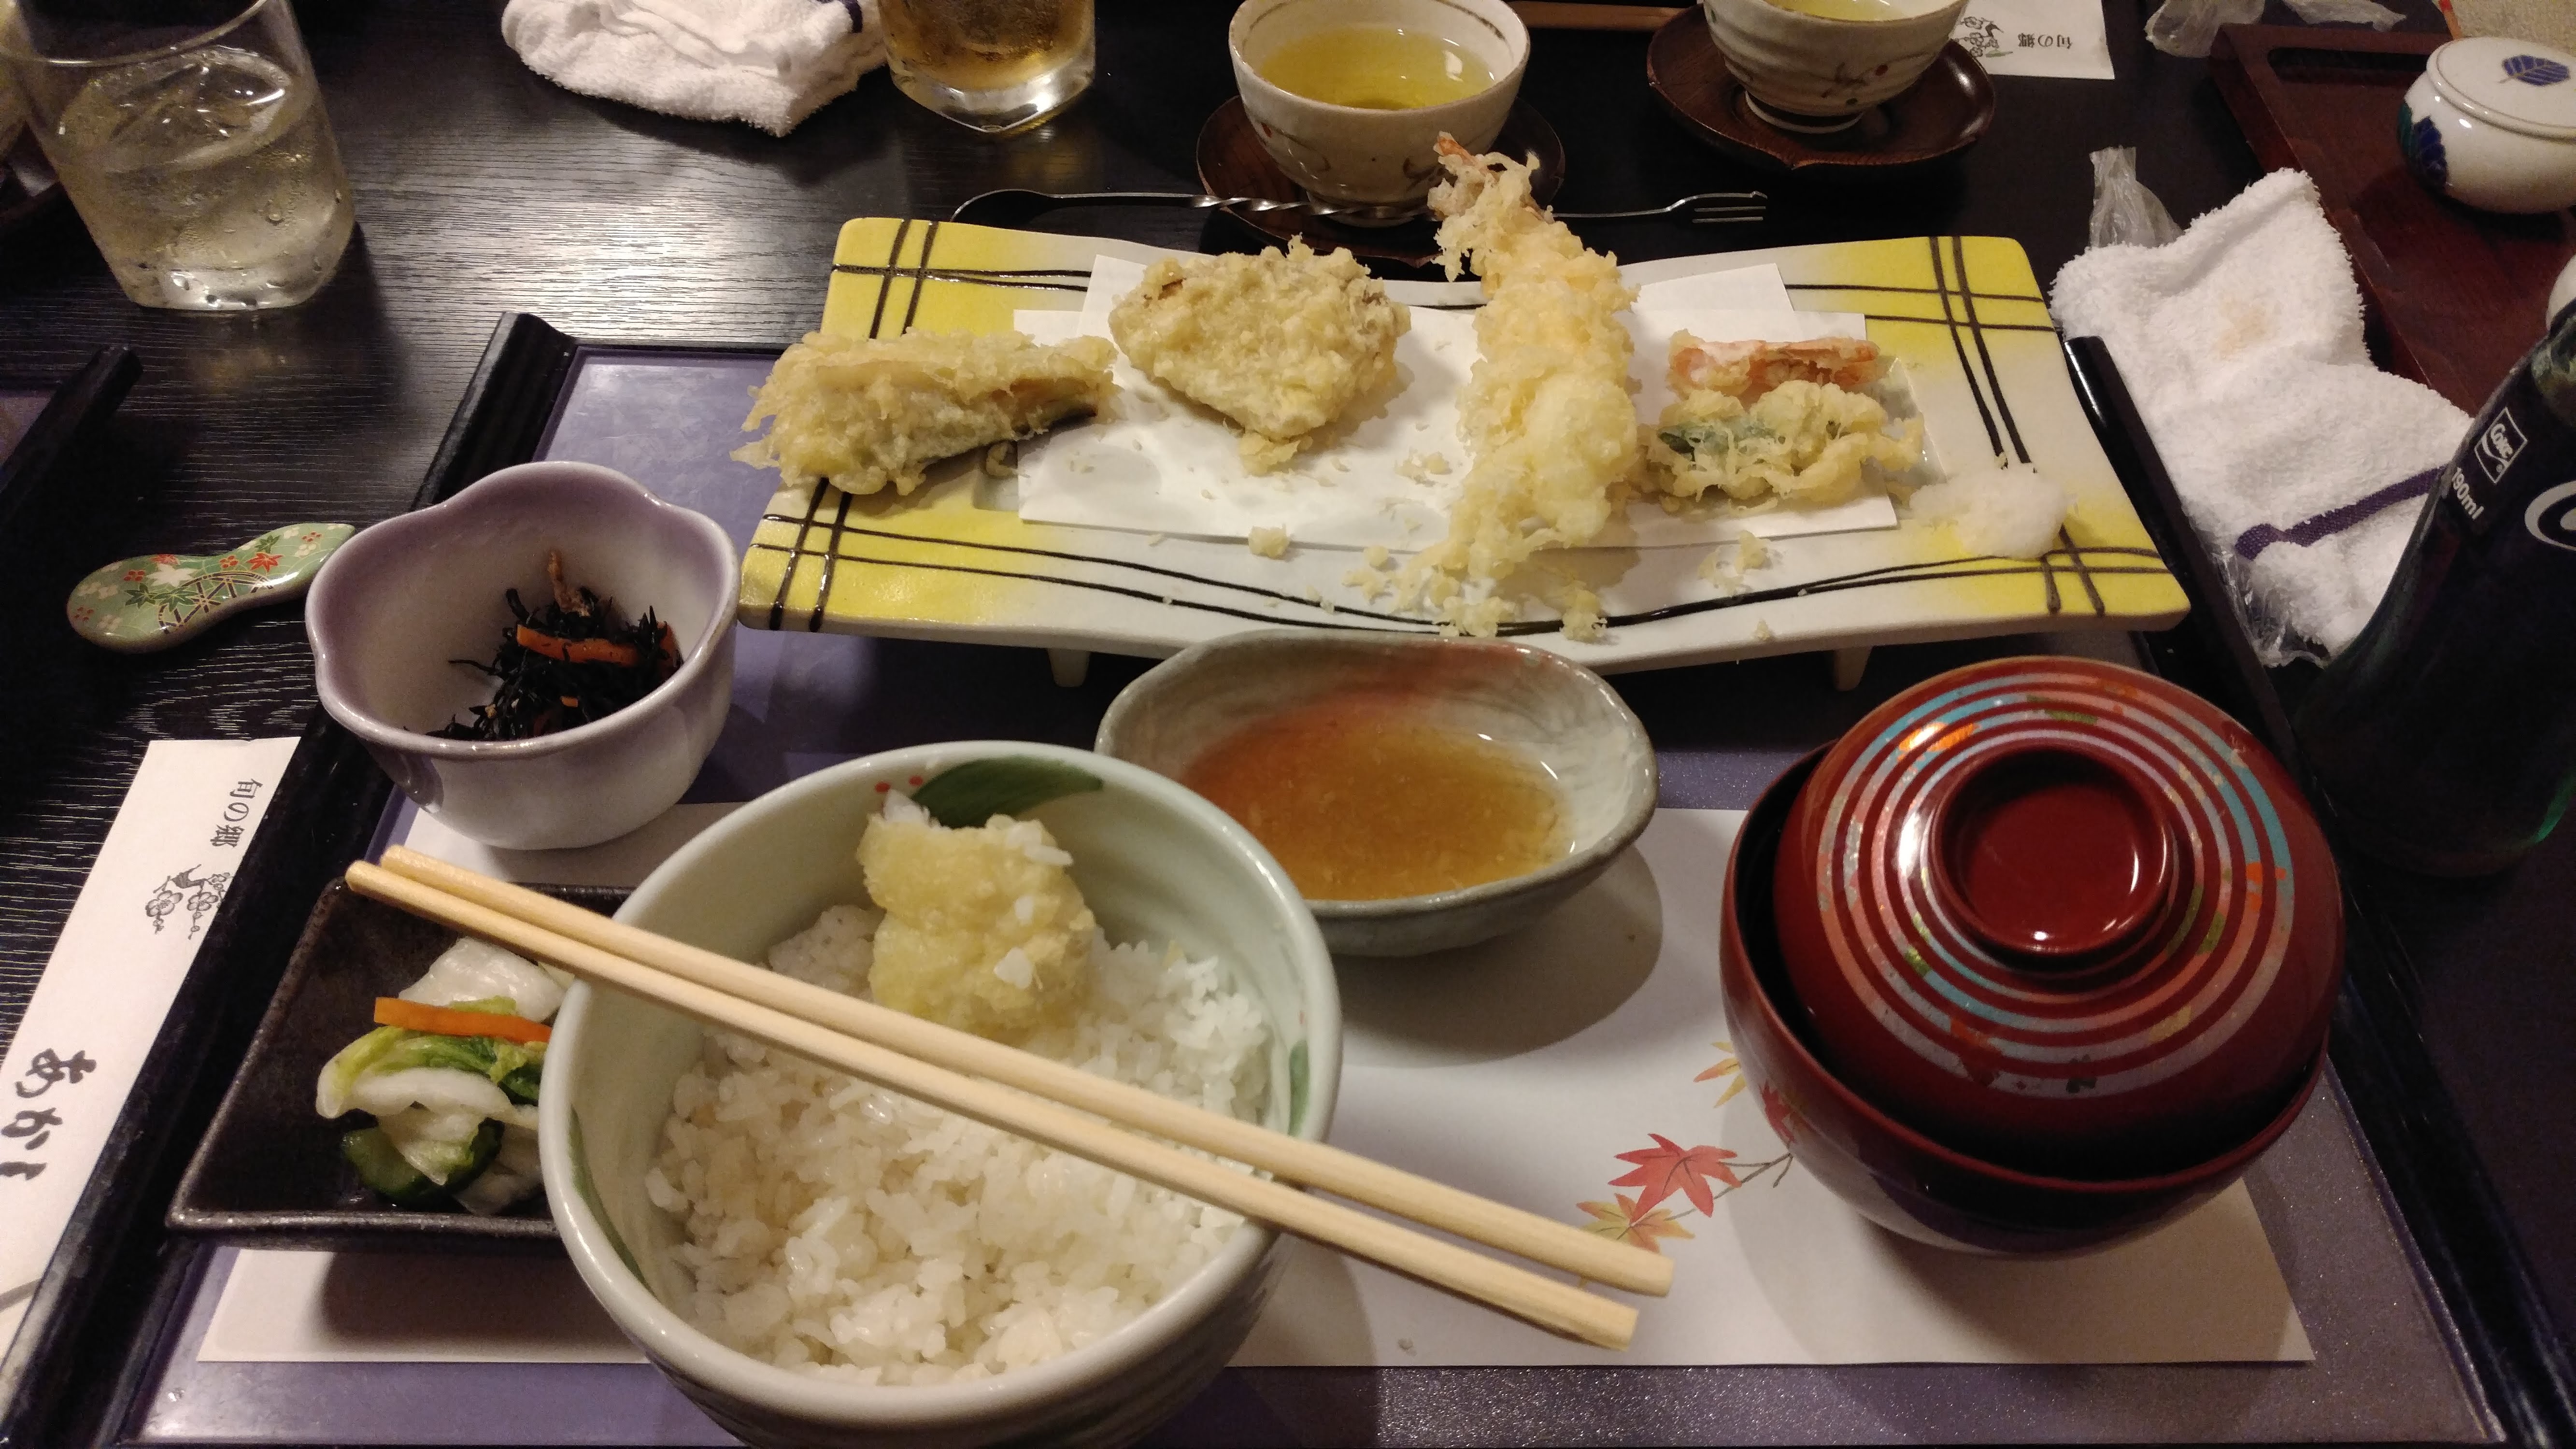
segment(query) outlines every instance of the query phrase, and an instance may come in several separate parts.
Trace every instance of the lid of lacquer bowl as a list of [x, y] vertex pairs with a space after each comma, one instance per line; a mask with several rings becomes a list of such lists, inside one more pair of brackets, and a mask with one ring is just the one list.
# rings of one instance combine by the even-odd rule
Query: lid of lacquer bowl
[[2307, 1075], [2322, 1047], [2341, 966], [2342, 912], [2334, 863], [2311, 814], [2279, 765], [2244, 731], [2206, 701], [2149, 675], [2077, 658], [2019, 658], [1971, 665], [1917, 685], [1873, 711], [1829, 751], [1795, 805], [1774, 880], [1782, 959], [1817, 1054], [1853, 1091], [1946, 1146], [1997, 1163], [2056, 1176], [2133, 1178], [2176, 1169], [2227, 1151], [2270, 1121]]

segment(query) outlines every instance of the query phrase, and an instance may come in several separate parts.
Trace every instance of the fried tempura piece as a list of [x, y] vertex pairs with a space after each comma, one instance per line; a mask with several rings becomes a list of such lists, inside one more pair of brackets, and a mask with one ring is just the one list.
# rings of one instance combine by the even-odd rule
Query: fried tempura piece
[[1109, 325], [1117, 344], [1142, 371], [1184, 395], [1233, 419], [1246, 430], [1240, 446], [1249, 472], [1267, 473], [1285, 462], [1356, 400], [1394, 380], [1396, 340], [1409, 328], [1409, 315], [1346, 249], [1318, 256], [1300, 239], [1292, 239], [1285, 252], [1156, 259], [1139, 286], [1114, 306]]
[[[1488, 299], [1474, 322], [1481, 354], [1459, 399], [1460, 430], [1473, 455], [1447, 537], [1409, 562], [1399, 580], [1399, 598], [1409, 606], [1426, 600], [1467, 633], [1491, 634], [1509, 609], [1499, 598], [1463, 602], [1463, 583], [1502, 581], [1541, 548], [1581, 546], [1595, 538], [1624, 499], [1640, 453], [1628, 381], [1631, 342], [1617, 315], [1635, 299], [1610, 256], [1590, 251], [1532, 202], [1529, 168], [1499, 155], [1477, 156], [1443, 136], [1438, 157], [1451, 178], [1431, 192], [1444, 268], [1453, 279], [1471, 261]], [[1587, 600], [1570, 598], [1569, 620], [1598, 621]]]
[[1848, 391], [1863, 388], [1883, 378], [1888, 367], [1875, 344], [1863, 339], [1832, 337], [1780, 343], [1761, 341], [1703, 341], [1685, 330], [1676, 333], [1670, 343], [1668, 379], [1676, 397], [1699, 391], [1720, 392], [1748, 402], [1781, 383], [1794, 380], [1833, 384]]
[[870, 898], [887, 913], [874, 938], [869, 983], [874, 1000], [893, 1009], [999, 1040], [1016, 1040], [1077, 1008], [1088, 986], [1094, 918], [1066, 868], [1069, 859], [1040, 822], [994, 816], [983, 827], [945, 828], [917, 807], [890, 805], [867, 823], [857, 853]]
[[1792, 503], [1829, 507], [1851, 498], [1869, 462], [1891, 471], [1909, 470], [1921, 459], [1920, 421], [1910, 418], [1895, 437], [1885, 432], [1890, 418], [1877, 398], [1858, 390], [1884, 375], [1886, 366], [1873, 343], [1837, 337], [1789, 343], [1702, 341], [1684, 330], [1672, 338], [1668, 378], [1676, 399], [1664, 412], [1645, 447], [1655, 483], [1672, 497], [1695, 500], [1713, 488], [1742, 503], [1773, 495]]
[[815, 333], [786, 350], [758, 391], [744, 431], [772, 422], [767, 434], [735, 451], [732, 457], [757, 467], [776, 466], [788, 485], [828, 481], [848, 494], [873, 494], [890, 482], [906, 496], [922, 485], [928, 464], [1005, 440], [1033, 435], [1072, 415], [1097, 411], [1116, 392], [1110, 371], [1115, 352], [1103, 338], [1076, 338], [1061, 345], [1042, 345], [1017, 332], [983, 335], [914, 331], [894, 339], [854, 339]]

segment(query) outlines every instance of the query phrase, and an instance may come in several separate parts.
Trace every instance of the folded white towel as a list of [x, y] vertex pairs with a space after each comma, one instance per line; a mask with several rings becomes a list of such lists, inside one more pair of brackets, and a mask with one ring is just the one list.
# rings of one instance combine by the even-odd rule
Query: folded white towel
[[2106, 341], [2193, 523], [2236, 580], [2266, 662], [2340, 650], [2364, 625], [2392, 576], [2433, 471], [2448, 460], [2471, 420], [2430, 388], [2377, 370], [2366, 357], [2358, 289], [2346, 253], [2305, 173], [2271, 173], [2163, 247], [2104, 246], [2075, 257], [2056, 278], [2051, 305], [2062, 328]]
[[570, 90], [692, 119], [745, 121], [782, 137], [820, 106], [846, 92], [886, 55], [873, 0], [509, 0], [502, 16], [502, 36], [532, 69]]

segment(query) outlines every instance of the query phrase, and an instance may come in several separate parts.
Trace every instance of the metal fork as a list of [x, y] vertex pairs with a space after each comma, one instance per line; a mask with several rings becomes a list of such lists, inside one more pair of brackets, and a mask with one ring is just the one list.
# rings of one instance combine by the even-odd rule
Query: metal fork
[[1559, 220], [1614, 221], [1654, 218], [1681, 215], [1694, 226], [1758, 223], [1765, 219], [1767, 194], [1759, 191], [1705, 192], [1682, 197], [1660, 207], [1624, 211], [1583, 213], [1559, 211], [1553, 213]]
[[[1019, 225], [1058, 207], [1080, 205], [1131, 206], [1174, 206], [1197, 210], [1238, 209], [1256, 214], [1294, 210], [1320, 217], [1383, 213], [1383, 208], [1299, 200], [1294, 201], [1170, 192], [1049, 193], [1022, 189], [1001, 189], [974, 196], [957, 207], [950, 220], [1000, 226]], [[1699, 193], [1658, 207], [1616, 212], [1554, 212], [1556, 219], [1571, 221], [1619, 221], [1679, 216], [1695, 227], [1762, 222], [1768, 197], [1760, 191]]]

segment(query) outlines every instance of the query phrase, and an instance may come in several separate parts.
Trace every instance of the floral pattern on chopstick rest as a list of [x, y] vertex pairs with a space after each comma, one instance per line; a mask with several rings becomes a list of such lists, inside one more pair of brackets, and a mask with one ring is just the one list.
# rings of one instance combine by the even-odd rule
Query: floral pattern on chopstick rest
[[168, 648], [195, 637], [235, 612], [301, 597], [329, 556], [357, 531], [351, 524], [297, 523], [266, 532], [234, 549], [202, 555], [160, 553], [127, 558], [92, 571], [71, 591], [65, 613], [75, 633], [103, 647], [125, 653], [146, 653]]

